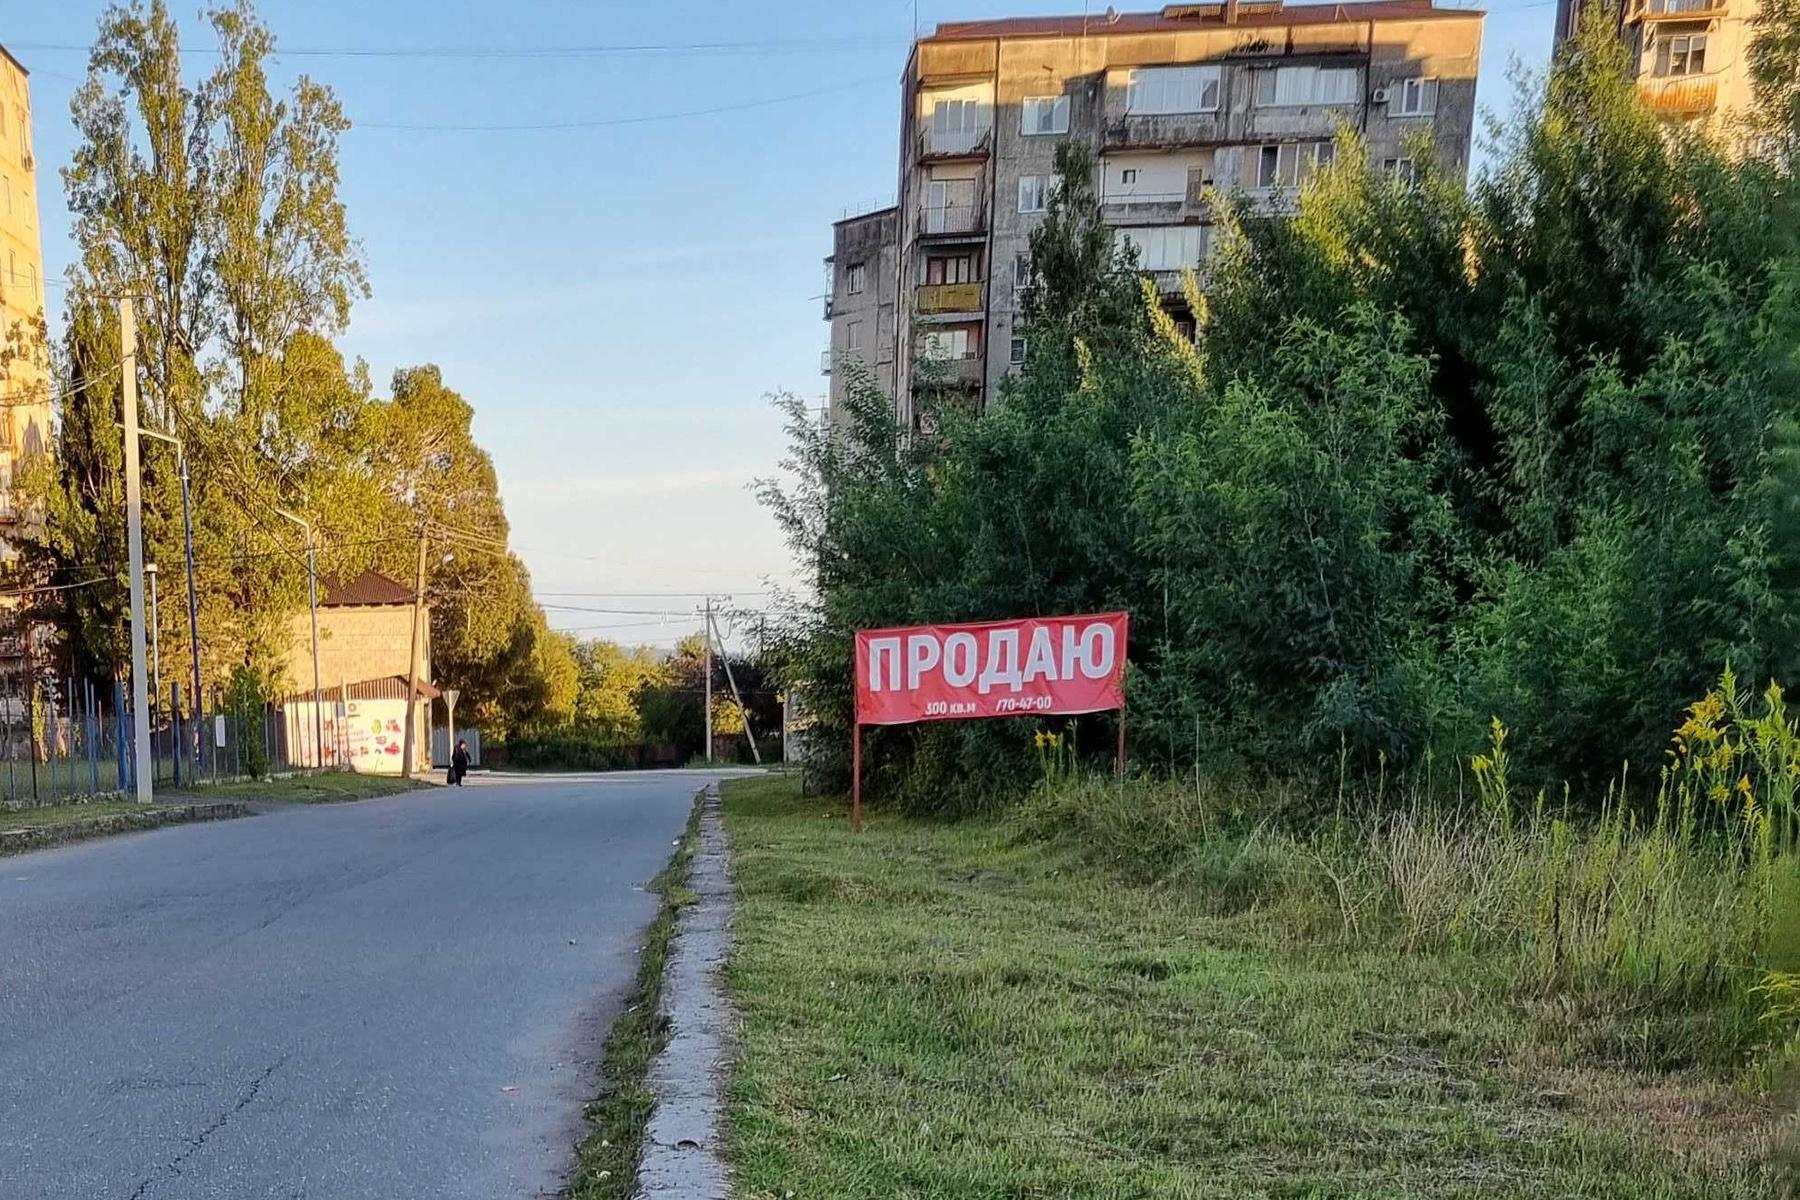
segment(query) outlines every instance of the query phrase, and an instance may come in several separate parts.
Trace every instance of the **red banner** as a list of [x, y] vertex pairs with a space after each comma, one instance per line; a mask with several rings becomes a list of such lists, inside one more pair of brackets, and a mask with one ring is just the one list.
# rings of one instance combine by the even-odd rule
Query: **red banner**
[[856, 723], [882, 725], [946, 719], [971, 719], [1034, 714], [1078, 714], [1122, 708], [1128, 614], [1117, 613], [863, 631], [856, 635]]

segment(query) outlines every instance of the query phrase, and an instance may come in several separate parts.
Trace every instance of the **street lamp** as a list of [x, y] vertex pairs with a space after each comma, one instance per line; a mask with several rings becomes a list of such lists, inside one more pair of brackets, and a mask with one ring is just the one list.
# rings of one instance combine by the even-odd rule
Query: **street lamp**
[[161, 700], [159, 627], [157, 590], [158, 568], [155, 562], [145, 565], [144, 572], [150, 582], [151, 596], [151, 630], [153, 685], [151, 704], [152, 711], [159, 711]]
[[311, 643], [314, 689], [315, 744], [315, 766], [323, 767], [322, 698], [319, 669], [319, 647], [317, 613], [315, 542], [312, 525], [302, 517], [277, 507], [275, 513], [299, 526], [305, 534], [307, 545], [307, 564], [311, 626]]
[[181, 439], [169, 434], [141, 428], [137, 431], [141, 437], [150, 437], [173, 445], [176, 449], [181, 487], [187, 582], [193, 692], [190, 697], [190, 705], [195, 717], [194, 762], [197, 775], [203, 741], [198, 734], [201, 698], [201, 673], [197, 613], [197, 598], [189, 474], [184, 445]]

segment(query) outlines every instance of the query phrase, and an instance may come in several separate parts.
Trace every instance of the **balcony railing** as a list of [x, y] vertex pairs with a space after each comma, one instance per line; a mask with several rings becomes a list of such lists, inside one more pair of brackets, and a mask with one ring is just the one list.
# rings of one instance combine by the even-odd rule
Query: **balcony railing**
[[1669, 115], [1695, 115], [1711, 112], [1717, 105], [1717, 81], [1664, 84], [1659, 86], [1645, 85], [1640, 88], [1640, 94], [1646, 106], [1654, 112]]
[[919, 359], [911, 382], [914, 388], [933, 384], [956, 386], [979, 386], [982, 381], [982, 360], [978, 351], [972, 350], [960, 356], [926, 355]]
[[976, 312], [982, 310], [983, 286], [981, 282], [927, 284], [919, 287], [917, 295], [917, 311], [922, 314], [963, 313]]
[[920, 129], [918, 134], [919, 158], [946, 157], [972, 157], [985, 156], [989, 153], [992, 143], [992, 129], [970, 130], [938, 131], [927, 126]]
[[983, 205], [977, 202], [947, 204], [942, 206], [926, 206], [922, 208], [920, 229], [923, 234], [965, 234], [981, 232], [984, 228]]

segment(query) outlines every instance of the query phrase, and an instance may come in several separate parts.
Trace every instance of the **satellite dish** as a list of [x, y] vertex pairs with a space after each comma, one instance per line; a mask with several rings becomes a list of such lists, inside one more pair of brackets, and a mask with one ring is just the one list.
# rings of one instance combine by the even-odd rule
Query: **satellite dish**
[[1105, 11], [1104, 18], [1108, 25], [1116, 24], [1119, 18], [1119, 14], [1115, 7], [1109, 5]]

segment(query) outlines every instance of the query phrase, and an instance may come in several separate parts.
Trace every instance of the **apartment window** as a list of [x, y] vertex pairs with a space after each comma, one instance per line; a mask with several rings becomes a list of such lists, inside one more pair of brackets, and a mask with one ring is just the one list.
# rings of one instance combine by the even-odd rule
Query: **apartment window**
[[1171, 271], [1200, 267], [1210, 250], [1210, 226], [1198, 225], [1128, 228], [1119, 230], [1116, 235], [1120, 241], [1136, 250], [1139, 269], [1147, 271]]
[[1023, 213], [1036, 213], [1045, 211], [1054, 187], [1053, 176], [1028, 175], [1018, 178], [1018, 212]]
[[1139, 172], [1137, 168], [1122, 168], [1120, 174], [1120, 182], [1123, 187], [1134, 187], [1138, 180]]
[[1382, 172], [1384, 176], [1402, 186], [1409, 188], [1416, 186], [1419, 178], [1416, 161], [1410, 157], [1385, 158], [1382, 163]]
[[929, 285], [977, 282], [979, 277], [976, 267], [976, 256], [971, 253], [928, 257], [925, 261], [925, 283]]
[[864, 263], [856, 263], [848, 266], [846, 270], [846, 291], [850, 294], [859, 294], [863, 292], [866, 284], [866, 268]]
[[1258, 148], [1256, 187], [1260, 189], [1279, 187], [1296, 187], [1308, 177], [1313, 170], [1330, 166], [1335, 160], [1335, 144], [1328, 141], [1266, 145]]
[[950, 360], [965, 359], [973, 356], [972, 340], [968, 329], [948, 329], [925, 332], [920, 339], [920, 357], [929, 360]]
[[953, 152], [972, 149], [979, 140], [983, 130], [983, 102], [973, 97], [934, 99], [931, 110], [931, 148], [938, 151]]
[[1428, 116], [1435, 113], [1438, 93], [1438, 82], [1436, 78], [1418, 77], [1398, 80], [1390, 94], [1390, 116]]
[[1026, 338], [1021, 336], [1013, 336], [1010, 341], [1009, 363], [1015, 366], [1021, 366], [1025, 363], [1028, 351], [1028, 342]]
[[1221, 69], [1215, 65], [1166, 68], [1149, 68], [1133, 70], [1128, 73], [1126, 93], [1126, 113], [1133, 115], [1148, 115], [1216, 112], [1219, 108]]
[[1015, 256], [1013, 267], [1013, 283], [1016, 288], [1026, 288], [1030, 286], [1032, 281], [1032, 272], [1030, 260], [1028, 255], [1020, 254]]
[[850, 354], [860, 354], [862, 347], [862, 329], [863, 323], [859, 321], [853, 321], [846, 324], [845, 351]]
[[1658, 38], [1654, 74], [1658, 76], [1682, 76], [1700, 74], [1705, 71], [1705, 56], [1707, 35], [1702, 33]]
[[1026, 97], [1022, 103], [1021, 133], [1027, 135], [1064, 134], [1068, 132], [1070, 115], [1070, 99], [1066, 96]]
[[1296, 66], [1257, 71], [1255, 85], [1255, 103], [1260, 107], [1278, 107], [1353, 104], [1360, 98], [1359, 71], [1355, 68]]

